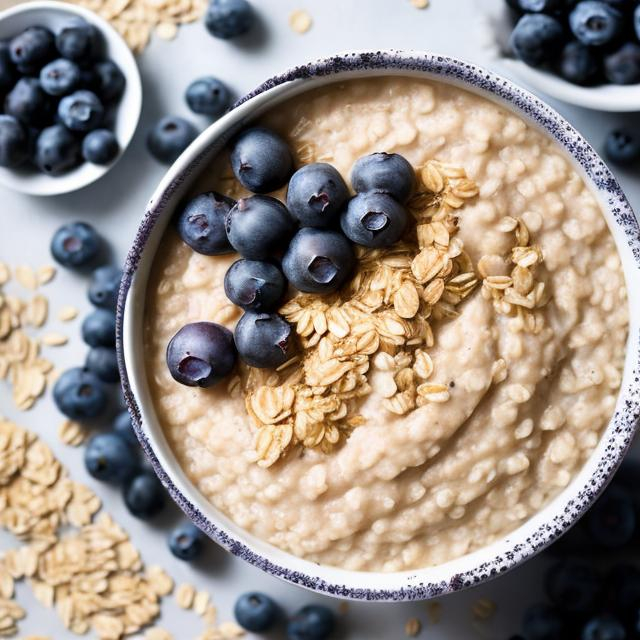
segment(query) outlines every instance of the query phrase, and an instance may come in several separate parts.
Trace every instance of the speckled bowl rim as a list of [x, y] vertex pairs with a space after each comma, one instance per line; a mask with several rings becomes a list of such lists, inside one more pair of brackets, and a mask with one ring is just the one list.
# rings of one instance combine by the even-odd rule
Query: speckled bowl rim
[[[610, 479], [630, 445], [640, 417], [639, 328], [636, 312], [631, 317], [624, 378], [615, 413], [598, 446], [577, 476], [551, 503], [509, 535], [484, 548], [445, 564], [412, 571], [386, 574], [348, 571], [315, 564], [284, 554], [290, 562], [274, 561], [268, 554], [256, 552], [243, 536], [233, 535], [223, 526], [202, 512], [173, 482], [168, 472], [159, 461], [141, 419], [141, 409], [133, 392], [125, 362], [126, 345], [123, 340], [123, 327], [129, 292], [147, 242], [167, 203], [193, 170], [200, 171], [198, 159], [203, 155], [201, 139], [207, 136], [206, 130], [169, 171], [150, 202], [126, 261], [117, 309], [117, 335], [118, 357], [124, 394], [140, 442], [153, 467], [172, 497], [190, 519], [221, 546], [260, 569], [293, 584], [337, 597], [374, 601], [397, 601], [422, 600], [465, 589], [506, 572], [533, 556], [568, 530], [591, 505]], [[234, 108], [274, 88], [291, 81], [355, 72], [388, 70], [393, 75], [419, 72], [487, 94], [534, 121], [551, 136], [574, 158], [606, 209], [607, 218], [623, 261], [626, 277], [640, 277], [640, 228], [631, 208], [615, 178], [592, 147], [562, 116], [536, 97], [508, 80], [475, 65], [445, 56], [418, 52], [371, 51], [338, 55], [296, 67], [268, 80], [238, 101]], [[433, 573], [443, 574], [450, 565], [452, 569], [444, 578], [434, 579]], [[630, 308], [640, 309], [640, 302], [636, 296]], [[273, 548], [275, 557], [284, 552]], [[302, 563], [305, 571], [294, 569]], [[143, 303], [133, 300], [137, 309]]]

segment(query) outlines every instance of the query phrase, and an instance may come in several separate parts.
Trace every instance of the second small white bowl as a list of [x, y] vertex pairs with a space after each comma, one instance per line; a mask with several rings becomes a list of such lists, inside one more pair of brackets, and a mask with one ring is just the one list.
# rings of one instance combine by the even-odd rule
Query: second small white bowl
[[121, 68], [126, 80], [125, 89], [117, 108], [114, 130], [120, 149], [118, 157], [113, 163], [104, 166], [86, 163], [60, 176], [50, 176], [30, 168], [16, 170], [12, 169], [0, 168], [0, 184], [16, 191], [31, 195], [46, 196], [67, 193], [85, 187], [104, 175], [119, 159], [129, 144], [137, 127], [142, 107], [142, 86], [139, 71], [132, 53], [119, 33], [106, 21], [87, 9], [61, 2], [50, 0], [42, 0], [17, 5], [0, 13], [0, 41], [13, 37], [29, 26], [41, 25], [57, 32], [71, 17], [81, 17], [96, 27], [103, 36], [105, 56], [114, 61]]

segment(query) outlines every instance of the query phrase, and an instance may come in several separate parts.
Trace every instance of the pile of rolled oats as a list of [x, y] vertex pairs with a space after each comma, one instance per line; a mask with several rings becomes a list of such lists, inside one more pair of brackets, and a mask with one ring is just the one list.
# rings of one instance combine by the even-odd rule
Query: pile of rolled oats
[[46, 333], [37, 339], [28, 332], [42, 328], [46, 323], [49, 312], [49, 301], [42, 293], [35, 293], [38, 288], [52, 279], [55, 273], [53, 267], [45, 266], [36, 271], [27, 266], [16, 266], [13, 274], [16, 282], [30, 292], [29, 297], [7, 294], [3, 288], [11, 280], [11, 271], [7, 265], [0, 263], [0, 379], [5, 379], [11, 385], [13, 398], [16, 407], [21, 410], [29, 410], [56, 376], [52, 363], [41, 355], [41, 346], [60, 346], [66, 343], [66, 337], [56, 333]]
[[[115, 640], [138, 631], [151, 623], [160, 613], [160, 599], [173, 591], [173, 580], [159, 567], [144, 568], [139, 554], [126, 533], [104, 511], [95, 517], [101, 506], [99, 498], [88, 488], [72, 480], [46, 444], [35, 435], [0, 417], [0, 526], [21, 541], [22, 546], [6, 551], [0, 558], [0, 636], [9, 637], [17, 634], [17, 622], [26, 615], [24, 609], [13, 600], [15, 580], [27, 579], [37, 600], [47, 607], [55, 607], [65, 626], [75, 634], [84, 634], [91, 629], [102, 640]], [[231, 622], [215, 627], [215, 610], [208, 596], [199, 594], [196, 612], [202, 614], [206, 627], [199, 640], [217, 640], [239, 637], [241, 630]], [[148, 629], [146, 638], [160, 638], [159, 630]]]
[[500, 223], [499, 229], [507, 233], [514, 232], [515, 243], [512, 248], [508, 265], [499, 255], [486, 255], [479, 260], [478, 271], [483, 279], [482, 294], [485, 299], [492, 300], [495, 311], [499, 314], [512, 317], [511, 330], [538, 334], [544, 328], [544, 317], [538, 310], [549, 302], [550, 293], [543, 280], [536, 280], [536, 269], [544, 261], [541, 247], [531, 244], [530, 233], [524, 221], [507, 215]]
[[301, 353], [274, 372], [250, 368], [243, 380], [236, 376], [230, 383], [230, 390], [243, 388], [248, 412], [257, 427], [255, 446], [258, 465], [270, 466], [295, 445], [328, 451], [364, 419], [357, 411], [357, 402], [373, 391], [367, 377], [373, 357], [376, 368], [390, 372], [382, 393], [384, 406], [390, 412], [401, 415], [430, 402], [446, 402], [449, 398], [448, 385], [438, 381], [428, 350], [434, 343], [431, 322], [457, 316], [456, 306], [472, 292], [478, 283], [471, 261], [457, 236], [459, 214], [465, 203], [478, 194], [477, 185], [467, 177], [464, 169], [430, 160], [419, 172], [421, 185], [409, 204], [414, 221], [401, 241], [386, 249], [357, 248], [358, 265], [356, 274], [338, 293], [327, 296], [298, 294], [278, 310], [295, 328], [302, 347]]
[[91, 10], [110, 22], [113, 27], [121, 34], [131, 49], [137, 53], [142, 52], [148, 44], [152, 33], [167, 41], [176, 37], [179, 25], [194, 22], [200, 19], [205, 12], [207, 4], [206, 0], [66, 0]]

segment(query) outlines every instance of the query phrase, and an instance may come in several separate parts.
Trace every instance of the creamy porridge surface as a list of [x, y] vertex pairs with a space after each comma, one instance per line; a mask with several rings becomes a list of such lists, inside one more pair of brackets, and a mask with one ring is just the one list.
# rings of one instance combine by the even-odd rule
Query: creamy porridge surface
[[[304, 162], [329, 161], [347, 178], [356, 158], [375, 151], [400, 152], [417, 168], [433, 158], [465, 169], [481, 190], [460, 215], [460, 236], [474, 264], [484, 255], [509, 253], [513, 241], [499, 226], [505, 215], [523, 219], [545, 258], [538, 274], [553, 296], [541, 310], [545, 327], [536, 334], [517, 330], [513, 319], [497, 313], [479, 289], [459, 306], [460, 316], [434, 325], [435, 345], [430, 351], [440, 381], [449, 384], [449, 402], [427, 404], [401, 416], [383, 410], [382, 373], [374, 365], [368, 375], [373, 391], [357, 409], [366, 419], [334, 452], [300, 449], [267, 469], [256, 465], [252, 456], [254, 433], [241, 393], [223, 384], [207, 389], [185, 387], [173, 381], [164, 362], [169, 338], [185, 323], [207, 319], [233, 327], [241, 312], [224, 297], [223, 274], [237, 256], [207, 257], [193, 252], [169, 229], [157, 255], [148, 291], [144, 331], [148, 375], [158, 417], [183, 468], [202, 493], [237, 524], [264, 540], [307, 560], [354, 570], [397, 571], [439, 564], [491, 543], [526, 521], [566, 486], [591, 454], [613, 412], [623, 366], [627, 327], [627, 306], [624, 280], [617, 251], [595, 198], [557, 145], [517, 116], [490, 101], [444, 84], [408, 78], [385, 78], [329, 85], [276, 108], [262, 122], [282, 134]], [[200, 190], [211, 189], [238, 196], [225, 158], [201, 179]], [[496, 361], [506, 363], [505, 373], [496, 376]]]

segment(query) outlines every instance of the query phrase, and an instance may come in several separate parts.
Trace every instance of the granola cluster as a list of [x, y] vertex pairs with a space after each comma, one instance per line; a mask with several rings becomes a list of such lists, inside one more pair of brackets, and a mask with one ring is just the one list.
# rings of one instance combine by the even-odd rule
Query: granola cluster
[[245, 393], [246, 407], [257, 428], [255, 446], [258, 464], [265, 467], [273, 464], [296, 444], [328, 451], [365, 419], [357, 410], [358, 402], [373, 391], [367, 376], [373, 359], [378, 368], [395, 372], [383, 403], [389, 412], [401, 415], [429, 402], [444, 402], [449, 399], [448, 386], [438, 381], [428, 350], [434, 343], [431, 322], [459, 315], [455, 307], [475, 289], [479, 282], [461, 241], [457, 236], [459, 215], [466, 202], [478, 195], [477, 185], [467, 177], [464, 169], [432, 161], [421, 169], [419, 189], [408, 205], [414, 219], [403, 239], [387, 249], [356, 248], [358, 265], [356, 274], [341, 290], [328, 296], [297, 294], [278, 311], [295, 327], [301, 346], [301, 353], [275, 371], [249, 369], [243, 380], [236, 378], [230, 382], [231, 389], [241, 384]]

